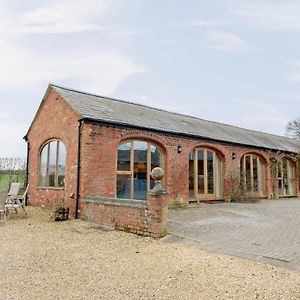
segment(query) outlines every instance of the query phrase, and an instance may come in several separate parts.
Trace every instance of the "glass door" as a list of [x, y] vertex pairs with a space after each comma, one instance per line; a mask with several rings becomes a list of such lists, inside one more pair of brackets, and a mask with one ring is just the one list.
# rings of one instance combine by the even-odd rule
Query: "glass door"
[[[216, 180], [216, 161], [217, 161], [215, 152], [207, 149], [196, 149], [194, 157], [195, 157], [194, 162], [194, 174], [195, 172], [194, 181], [194, 190], [196, 199], [205, 200], [212, 200], [216, 199], [216, 192], [217, 190], [216, 185], [220, 186], [219, 185], [219, 181]], [[219, 167], [219, 160], [218, 165]]]

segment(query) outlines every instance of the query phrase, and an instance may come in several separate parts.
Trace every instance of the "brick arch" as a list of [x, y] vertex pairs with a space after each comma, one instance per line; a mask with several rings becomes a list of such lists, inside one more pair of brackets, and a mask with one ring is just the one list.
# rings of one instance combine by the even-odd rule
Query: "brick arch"
[[297, 161], [291, 156], [287, 154], [282, 154], [284, 155], [280, 156], [280, 159], [285, 159], [295, 162]]
[[255, 155], [259, 157], [259, 158], [263, 160], [264, 164], [268, 164], [267, 163], [269, 160], [265, 155], [257, 151], [246, 151], [242, 153], [240, 157], [240, 160], [242, 160], [242, 158], [246, 155]]
[[36, 157], [36, 161], [38, 168], [38, 175], [40, 171], [40, 163], [41, 155], [42, 151], [46, 145], [52, 141], [58, 141], [62, 143], [63, 143], [64, 146], [66, 151], [66, 159], [67, 157], [68, 151], [66, 145], [66, 144], [63, 140], [63, 139], [55, 137], [52, 137], [47, 139], [42, 143], [41, 144], [38, 149], [38, 155]]
[[64, 144], [64, 145], [66, 149], [66, 153], [67, 151], [66, 143], [62, 140], [64, 139], [56, 137], [52, 137], [47, 139], [39, 146], [38, 152], [40, 156], [41, 152], [45, 146], [46, 145], [52, 141], [58, 141]]
[[[37, 172], [38, 176], [37, 178], [37, 182], [39, 182], [40, 175], [41, 169], [41, 159], [42, 151], [44, 150], [45, 146], [51, 143], [52, 142], [59, 142], [59, 144], [63, 144], [63, 145], [65, 149], [65, 164], [67, 164], [67, 153], [68, 153], [66, 145], [62, 138], [51, 137], [53, 138], [48, 138], [48, 139], [44, 141], [38, 149], [38, 155], [36, 156], [37, 162], [36, 160], [37, 166]], [[56, 151], [55, 156], [56, 163], [59, 154]], [[54, 186], [49, 186], [46, 188], [51, 188]], [[67, 173], [65, 169], [65, 178]], [[49, 147], [48, 150], [49, 152]], [[48, 161], [48, 158], [47, 159]], [[65, 189], [65, 186], [64, 187]]]
[[198, 148], [204, 148], [209, 149], [215, 152], [220, 155], [220, 156], [223, 162], [224, 160], [225, 162], [225, 156], [224, 151], [220, 149], [220, 147], [214, 145], [208, 144], [204, 144], [200, 143], [202, 144], [193, 145], [189, 151], [189, 154], [193, 151]]
[[167, 154], [167, 148], [165, 144], [162, 139], [155, 135], [151, 134], [147, 135], [149, 134], [140, 133], [142, 134], [128, 134], [125, 136], [123, 136], [121, 140], [117, 143], [116, 147], [118, 150], [118, 147], [122, 144], [126, 143], [128, 141], [142, 141], [149, 142], [155, 146], [157, 146], [161, 152], [165, 155]]

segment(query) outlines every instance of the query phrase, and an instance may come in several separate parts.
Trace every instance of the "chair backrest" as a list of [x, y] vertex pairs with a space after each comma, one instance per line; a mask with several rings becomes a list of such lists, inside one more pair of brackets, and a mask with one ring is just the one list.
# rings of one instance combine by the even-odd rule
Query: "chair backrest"
[[8, 196], [17, 196], [19, 192], [20, 187], [20, 183], [12, 183], [10, 187], [10, 189], [8, 193]]

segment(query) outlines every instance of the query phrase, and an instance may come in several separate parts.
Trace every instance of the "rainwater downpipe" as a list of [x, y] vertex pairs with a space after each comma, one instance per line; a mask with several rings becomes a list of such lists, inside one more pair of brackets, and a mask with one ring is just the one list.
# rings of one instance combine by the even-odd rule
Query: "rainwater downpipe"
[[[26, 170], [24, 186], [26, 187], [28, 186], [29, 178], [29, 158], [30, 148], [30, 144], [28, 139], [26, 135], [24, 138], [24, 140], [25, 140], [27, 144], [27, 148], [26, 163]], [[25, 202], [25, 206], [27, 206], [28, 198], [28, 194], [26, 194]]]
[[81, 119], [79, 120], [78, 129], [78, 135], [77, 160], [77, 173], [76, 192], [76, 198], [75, 215], [75, 219], [78, 219], [79, 202], [80, 194], [80, 177], [81, 159], [81, 130], [83, 123], [83, 119]]

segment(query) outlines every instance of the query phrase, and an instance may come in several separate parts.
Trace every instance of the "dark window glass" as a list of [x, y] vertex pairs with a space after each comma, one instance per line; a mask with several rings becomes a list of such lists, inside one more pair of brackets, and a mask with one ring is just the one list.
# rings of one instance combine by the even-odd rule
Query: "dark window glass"
[[146, 200], [148, 189], [154, 188], [154, 182], [150, 175], [151, 170], [156, 167], [160, 167], [162, 164], [162, 155], [159, 149], [155, 146], [143, 141], [133, 141], [131, 142], [125, 143], [119, 146], [118, 150], [117, 165], [117, 191], [116, 196], [119, 198], [129, 198], [140, 200]]
[[[150, 145], [151, 159], [151, 171], [156, 167], [162, 167], [161, 164], [161, 159], [162, 159], [160, 150], [156, 147], [154, 145]], [[155, 184], [154, 181], [150, 175], [150, 189], [153, 189]]]
[[134, 143], [134, 199], [136, 199], [143, 200], [147, 198], [147, 157], [148, 143], [144, 142], [136, 141]]
[[209, 151], [207, 151], [207, 184], [208, 194], [213, 194], [214, 192], [214, 167], [213, 152]]
[[54, 141], [49, 143], [49, 155], [48, 174], [49, 182], [48, 186], [53, 187], [55, 186], [56, 165], [57, 153], [57, 141]]
[[189, 193], [190, 197], [194, 197], [195, 196], [194, 193], [194, 161], [195, 151], [193, 151], [190, 153], [189, 160]]
[[204, 194], [204, 151], [202, 150], [198, 150], [198, 193], [200, 194]]
[[40, 186], [46, 186], [48, 185], [47, 178], [47, 172], [48, 148], [49, 144], [47, 144], [43, 149], [41, 153], [40, 162]]
[[58, 175], [58, 186], [60, 187], [64, 187], [65, 174], [66, 166], [66, 149], [63, 143], [59, 143], [58, 146], [58, 171], [57, 169]]
[[258, 161], [256, 156], [252, 156], [253, 160], [253, 184], [254, 192], [257, 192], [258, 190]]
[[122, 175], [118, 174], [117, 177], [117, 198], [121, 198], [130, 199], [130, 175]]
[[118, 155], [117, 170], [122, 171], [130, 171], [130, 157], [131, 147], [131, 143], [127, 143], [119, 146], [118, 151]]
[[246, 161], [246, 191], [249, 192], [251, 191], [251, 165], [250, 161], [251, 157], [249, 156], [247, 156], [245, 157]]

